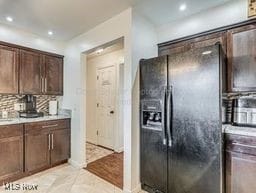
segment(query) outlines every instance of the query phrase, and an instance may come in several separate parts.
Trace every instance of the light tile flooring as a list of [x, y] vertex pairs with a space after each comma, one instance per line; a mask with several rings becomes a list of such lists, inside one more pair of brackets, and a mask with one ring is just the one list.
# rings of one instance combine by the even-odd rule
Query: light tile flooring
[[111, 154], [115, 152], [110, 150], [91, 144], [92, 143], [86, 143], [86, 159], [87, 163], [89, 163], [97, 160], [101, 158]]
[[[38, 185], [38, 190], [31, 191], [27, 190], [11, 191], [4, 190], [4, 187], [0, 187], [0, 193], [59, 193], [122, 193], [122, 190], [107, 182], [94, 175], [83, 169], [77, 169], [67, 164], [62, 165], [42, 172], [26, 178], [25, 178], [13, 183], [16, 184]], [[143, 190], [141, 193], [145, 193]]]

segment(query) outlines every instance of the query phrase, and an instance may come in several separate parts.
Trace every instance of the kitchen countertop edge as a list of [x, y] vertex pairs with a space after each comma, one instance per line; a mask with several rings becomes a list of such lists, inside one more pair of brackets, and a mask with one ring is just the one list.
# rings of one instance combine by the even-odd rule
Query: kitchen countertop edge
[[241, 135], [245, 136], [256, 137], [256, 127], [248, 127], [234, 126], [230, 124], [223, 124], [222, 127], [223, 133], [228, 134]]
[[6, 120], [1, 120], [0, 122], [0, 126], [10, 125], [19, 124], [23, 124], [37, 122], [47, 121], [51, 121], [65, 119], [71, 119], [71, 116], [69, 115], [56, 115], [52, 116], [47, 116], [35, 118], [14, 118], [8, 119], [5, 121]]

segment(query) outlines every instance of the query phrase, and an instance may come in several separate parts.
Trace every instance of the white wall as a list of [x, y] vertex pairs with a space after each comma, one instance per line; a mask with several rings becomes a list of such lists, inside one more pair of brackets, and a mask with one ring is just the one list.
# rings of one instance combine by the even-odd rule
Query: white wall
[[2, 41], [27, 47], [36, 49], [44, 51], [51, 52], [59, 54], [63, 54], [64, 52], [65, 46], [65, 42], [55, 41], [51, 39], [43, 38], [39, 36], [29, 32], [5, 25], [6, 24], [0, 24], [0, 41]]
[[86, 111], [91, 113], [87, 113], [86, 118], [86, 140], [91, 143], [98, 144], [97, 137], [97, 122], [98, 118], [96, 112], [96, 104], [97, 102], [96, 97], [97, 89], [96, 91], [97, 85], [97, 69], [100, 68], [105, 68], [103, 67], [114, 65], [116, 70], [114, 80], [116, 80], [116, 87], [114, 92], [116, 92], [115, 117], [114, 135], [113, 142], [115, 151], [118, 151], [123, 148], [123, 122], [119, 127], [119, 122], [121, 122], [123, 113], [119, 114], [119, 96], [122, 97], [119, 93], [119, 89], [123, 90], [122, 86], [120, 89], [119, 86], [120, 81], [119, 78], [120, 68], [120, 64], [124, 57], [124, 49], [120, 49], [109, 53], [91, 58], [87, 60], [87, 69], [86, 84], [87, 88], [86, 97]]
[[[124, 70], [125, 74], [124, 81], [125, 96], [124, 101], [124, 112], [125, 116], [124, 123], [124, 149], [126, 150], [131, 142], [130, 140], [131, 120], [131, 70], [131, 48], [132, 44], [131, 39], [131, 9], [129, 8], [123, 12], [89, 31], [77, 37], [69, 42], [65, 51], [65, 67], [64, 73], [65, 77], [64, 82], [64, 90], [63, 107], [71, 109], [73, 113], [72, 117], [71, 150], [71, 163], [78, 166], [82, 166], [86, 163], [85, 154], [85, 141], [86, 137], [85, 128], [86, 106], [85, 101], [86, 81], [85, 77], [86, 73], [85, 64], [86, 59], [82, 53], [111, 41], [124, 37]], [[124, 187], [129, 190], [132, 189], [130, 180], [132, 177], [130, 175], [131, 155], [125, 152], [124, 157], [125, 170], [124, 173], [125, 182], [124, 180]]]
[[132, 93], [132, 120], [131, 147], [129, 151], [131, 151], [132, 159], [132, 167], [131, 171], [132, 181], [132, 187], [136, 187], [135, 188], [134, 192], [136, 192], [140, 186], [140, 129], [139, 120], [140, 122], [139, 102], [140, 104], [139, 97], [139, 63], [140, 59], [145, 58], [157, 57], [157, 34], [153, 25], [147, 20], [137, 12], [133, 11], [132, 18], [132, 77], [132, 82], [133, 86]]
[[220, 27], [236, 23], [247, 20], [247, 0], [233, 0], [221, 5], [216, 7], [185, 18], [165, 25], [163, 25], [157, 28], [158, 38], [159, 43], [191, 35], [209, 30]]

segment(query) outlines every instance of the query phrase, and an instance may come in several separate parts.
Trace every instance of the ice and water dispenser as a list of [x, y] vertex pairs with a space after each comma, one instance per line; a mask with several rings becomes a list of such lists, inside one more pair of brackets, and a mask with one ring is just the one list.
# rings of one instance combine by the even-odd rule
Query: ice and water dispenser
[[162, 102], [159, 100], [142, 100], [141, 103], [142, 123], [142, 127], [143, 129], [156, 130], [161, 131], [164, 123], [163, 117], [163, 113]]

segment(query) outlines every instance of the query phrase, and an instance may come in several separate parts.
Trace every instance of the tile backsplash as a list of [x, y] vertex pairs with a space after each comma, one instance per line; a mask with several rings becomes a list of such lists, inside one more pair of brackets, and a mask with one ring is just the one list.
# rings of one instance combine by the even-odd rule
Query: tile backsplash
[[[2, 112], [2, 111], [6, 109], [10, 114], [14, 114], [15, 113], [14, 108], [14, 104], [17, 103], [18, 100], [24, 96], [25, 95], [0, 95], [0, 116]], [[52, 96], [42, 95], [35, 95], [37, 99], [37, 109], [45, 113], [48, 113], [49, 111], [49, 101], [53, 100], [57, 100], [59, 101], [61, 97], [60, 96], [56, 96], [50, 95]]]

